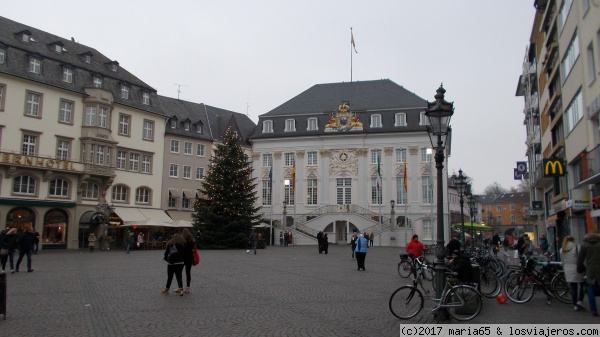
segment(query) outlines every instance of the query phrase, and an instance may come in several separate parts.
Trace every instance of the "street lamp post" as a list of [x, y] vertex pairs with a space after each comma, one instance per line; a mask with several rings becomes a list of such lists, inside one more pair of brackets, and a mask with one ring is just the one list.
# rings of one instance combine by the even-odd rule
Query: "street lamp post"
[[469, 193], [467, 199], [468, 197], [468, 203], [470, 212], [471, 226], [471, 233], [472, 237], [471, 242], [471, 248], [473, 248], [475, 238], [474, 227], [475, 216], [476, 208], [476, 202], [475, 198], [472, 193]]
[[[437, 173], [437, 235], [436, 258], [434, 266], [436, 273], [436, 297], [441, 299], [446, 280], [444, 270], [445, 270], [444, 261], [445, 256], [444, 241], [444, 235], [443, 182], [443, 166], [445, 157], [444, 152], [444, 142], [447, 142], [450, 120], [454, 112], [453, 103], [447, 102], [444, 98], [445, 90], [441, 84], [436, 93], [434, 102], [427, 102], [427, 109], [425, 114], [429, 120], [430, 127], [428, 133], [432, 146], [435, 150], [435, 158]], [[441, 322], [446, 319], [446, 312], [442, 309], [438, 314], [438, 318]]]
[[459, 169], [459, 174], [456, 180], [456, 187], [459, 194], [460, 213], [461, 217], [461, 228], [463, 244], [464, 242], [466, 245], [466, 240], [464, 220], [464, 200], [465, 190], [467, 185], [465, 175], [464, 177], [462, 169]]

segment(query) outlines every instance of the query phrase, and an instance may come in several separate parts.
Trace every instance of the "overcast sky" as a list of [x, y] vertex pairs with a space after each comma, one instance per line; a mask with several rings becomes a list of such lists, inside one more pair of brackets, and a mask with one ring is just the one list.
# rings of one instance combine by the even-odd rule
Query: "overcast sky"
[[447, 100], [454, 101], [452, 155], [449, 159], [449, 174], [461, 169], [473, 179], [474, 191], [479, 194], [494, 181], [507, 188], [518, 185], [512, 175], [516, 161], [525, 161], [525, 129], [523, 125], [523, 98], [515, 96], [518, 81], [535, 14], [532, 0], [485, 1], [481, 0], [369, 0], [304, 0], [300, 1], [262, 0], [230, 1], [226, 0], [200, 1], [108, 0], [100, 1], [32, 0], [26, 1], [0, 0], [0, 14], [10, 19], [95, 48], [157, 90], [158, 94], [177, 98], [179, 83], [181, 99], [248, 114], [257, 123], [258, 116], [269, 111], [316, 84], [351, 81], [350, 27], [353, 31], [357, 52], [352, 57], [352, 80], [357, 81], [389, 79], [429, 101], [433, 101], [436, 90], [443, 81]]

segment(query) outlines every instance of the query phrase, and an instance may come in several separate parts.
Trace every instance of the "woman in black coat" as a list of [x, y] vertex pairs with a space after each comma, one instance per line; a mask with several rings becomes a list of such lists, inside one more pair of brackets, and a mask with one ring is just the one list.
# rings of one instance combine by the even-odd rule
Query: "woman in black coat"
[[183, 296], [183, 288], [182, 273], [184, 266], [185, 242], [180, 234], [174, 234], [171, 240], [168, 241], [164, 254], [164, 260], [168, 262], [167, 272], [168, 276], [166, 286], [160, 293], [168, 294], [174, 274], [178, 284], [178, 291], [179, 296]]

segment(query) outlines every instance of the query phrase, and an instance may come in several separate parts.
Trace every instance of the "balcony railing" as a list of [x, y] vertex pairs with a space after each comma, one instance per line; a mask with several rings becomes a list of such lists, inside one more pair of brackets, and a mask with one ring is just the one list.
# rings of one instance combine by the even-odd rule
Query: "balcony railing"
[[600, 173], [600, 145], [597, 145], [595, 148], [588, 152], [586, 157], [587, 161], [587, 175], [586, 172], [582, 172], [581, 177], [588, 178]]

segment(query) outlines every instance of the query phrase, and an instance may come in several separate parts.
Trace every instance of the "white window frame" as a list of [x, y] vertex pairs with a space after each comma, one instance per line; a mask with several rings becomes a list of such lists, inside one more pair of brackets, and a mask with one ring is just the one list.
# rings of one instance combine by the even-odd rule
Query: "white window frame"
[[405, 148], [397, 148], [395, 149], [396, 163], [403, 163], [407, 162], [407, 149]]
[[73, 118], [73, 112], [74, 102], [63, 99], [60, 99], [59, 106], [59, 111], [58, 122], [61, 123], [68, 124], [72, 124]]
[[185, 179], [191, 179], [191, 169], [192, 167], [188, 165], [184, 165], [183, 167], [182, 174], [182, 178]]
[[51, 197], [64, 198], [68, 198], [69, 194], [69, 187], [70, 185], [68, 181], [64, 179], [57, 178], [50, 181], [48, 187], [49, 187], [48, 194]]
[[22, 139], [21, 154], [29, 156], [36, 156], [38, 152], [39, 135], [28, 133], [24, 133]]
[[318, 203], [318, 183], [317, 179], [307, 179], [307, 205], [317, 205]]
[[130, 134], [130, 127], [131, 117], [130, 115], [122, 114], [122, 112], [119, 116], [119, 124], [118, 133], [121, 135], [129, 136]]
[[196, 167], [196, 174], [195, 178], [196, 180], [200, 180], [204, 179], [204, 168], [202, 167]]
[[151, 172], [152, 164], [151, 166], [152, 158], [150, 155], [142, 155], [142, 159], [141, 172], [143, 173], [150, 174]]
[[139, 170], [140, 158], [141, 154], [132, 152], [128, 154], [130, 155], [129, 156], [128, 171], [133, 172], [138, 172]]
[[262, 133], [273, 133], [273, 121], [271, 120], [265, 120], [267, 121], [263, 121], [263, 126]]
[[284, 132], [294, 132], [296, 131], [295, 124], [295, 119], [286, 119], [285, 122], [285, 127]]
[[101, 106], [99, 107], [98, 120], [98, 126], [102, 128], [108, 128], [109, 113], [108, 108], [104, 107], [105, 106]]
[[291, 152], [287, 152], [289, 153], [284, 153], [284, 164], [287, 168], [288, 167], [294, 166], [295, 162], [295, 153]]
[[73, 81], [73, 69], [67, 67], [63, 67], [62, 81], [68, 83], [72, 83]]
[[433, 181], [432, 176], [429, 176], [425, 175], [423, 176], [422, 177], [422, 203], [425, 204], [432, 205], [433, 203], [434, 196], [433, 195]]
[[313, 117], [312, 118], [308, 118], [307, 129], [309, 131], [314, 131], [318, 130], [318, 119]]
[[582, 95], [581, 89], [574, 97], [565, 110], [567, 134], [572, 131], [582, 118], [584, 113], [584, 109]]
[[71, 141], [70, 141], [66, 139], [62, 139], [58, 138], [57, 141], [56, 155], [56, 159], [65, 161], [70, 159], [70, 153]]
[[149, 204], [150, 200], [150, 189], [146, 187], [140, 187], [136, 189], [136, 203], [141, 204]]
[[143, 122], [143, 140], [149, 141], [153, 141], [154, 133], [154, 122], [150, 120], [145, 119]]
[[129, 188], [124, 185], [121, 184], [113, 186], [111, 194], [112, 200], [114, 202], [122, 202], [124, 203], [128, 201]]
[[178, 178], [179, 176], [178, 171], [179, 165], [177, 164], [170, 164], [169, 169], [169, 177], [174, 178]]
[[271, 181], [267, 179], [268, 180], [262, 180], [262, 205], [264, 206], [271, 205], [272, 203], [272, 194]]
[[13, 185], [12, 190], [13, 194], [26, 195], [35, 195], [37, 191], [37, 180], [34, 176], [26, 175], [22, 175], [16, 176], [13, 180]]
[[371, 152], [371, 164], [375, 164], [375, 166], [378, 162], [377, 160], [379, 157], [379, 162], [381, 166], [382, 164], [382, 150], [380, 149], [372, 149]]
[[204, 157], [205, 155], [205, 145], [203, 144], [198, 144], [200, 143], [196, 144], [196, 155], [200, 157]]
[[147, 92], [142, 92], [142, 104], [147, 105], [151, 104], [150, 103], [150, 94]]
[[407, 126], [406, 117], [406, 113], [396, 113], [395, 116], [395, 126]]
[[377, 190], [377, 177], [371, 177], [371, 204], [374, 205], [382, 205], [382, 199], [383, 201], [382, 193], [383, 195], [382, 190], [383, 186], [380, 186], [379, 190], [378, 188]]
[[37, 74], [40, 74], [41, 72], [41, 60], [35, 57], [30, 57], [29, 60], [29, 72]]
[[183, 152], [184, 155], [192, 155], [192, 150], [193, 144], [190, 142], [184, 141], [184, 145]]
[[30, 117], [41, 118], [42, 109], [43, 95], [35, 92], [27, 91], [26, 94], [26, 98], [25, 115]]
[[396, 204], [399, 205], [406, 205], [407, 201], [407, 192], [404, 187], [404, 177], [402, 176], [397, 176], [396, 179]]
[[266, 154], [262, 154], [262, 166], [265, 167], [272, 167], [273, 161], [273, 155], [270, 153], [264, 153]]
[[82, 199], [97, 200], [99, 197], [99, 185], [95, 183], [86, 182], [83, 184], [82, 193]]
[[126, 170], [127, 168], [127, 162], [128, 154], [127, 152], [122, 150], [118, 150], [117, 153], [116, 165], [116, 169], [121, 170]]
[[93, 76], [93, 87], [96, 88], [102, 88], [103, 86], [103, 81], [102, 77], [97, 76]]
[[6, 49], [4, 48], [0, 48], [0, 64], [4, 64], [5, 63], [6, 55]]
[[380, 114], [374, 114], [372, 115], [371, 116], [371, 123], [370, 127], [373, 128], [381, 128], [382, 126], [382, 119]]
[[170, 152], [173, 153], [179, 153], [179, 140], [172, 139], [170, 143]]
[[307, 165], [310, 166], [314, 166], [318, 165], [318, 155], [317, 151], [307, 151]]
[[579, 32], [575, 31], [574, 35], [570, 42], [562, 62], [563, 75], [563, 83], [565, 82], [574, 66], [580, 54], [579, 45], [578, 33]]
[[428, 153], [428, 148], [422, 148], [420, 149], [421, 155], [421, 162], [423, 163], [427, 163], [431, 162], [432, 158], [432, 153]]
[[120, 94], [120, 98], [125, 99], [129, 99], [129, 90], [130, 92], [129, 86], [122, 84], [121, 83]]
[[592, 85], [592, 84], [596, 79], [596, 74], [597, 74], [595, 61], [596, 62], [594, 55], [593, 42], [590, 42], [590, 43], [587, 48], [586, 53], [587, 51], [588, 67], [588, 85]]

